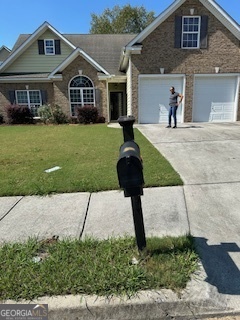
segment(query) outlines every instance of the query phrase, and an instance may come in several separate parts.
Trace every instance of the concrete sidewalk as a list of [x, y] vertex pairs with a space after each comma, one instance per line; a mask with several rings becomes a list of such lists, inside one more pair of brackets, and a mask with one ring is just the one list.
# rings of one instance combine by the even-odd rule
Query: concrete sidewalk
[[[122, 191], [109, 191], [90, 194], [86, 193], [65, 194], [42, 197], [37, 196], [17, 197], [4, 197], [0, 198], [0, 217], [2, 217], [0, 225], [0, 241], [24, 241], [30, 236], [36, 236], [43, 238], [59, 235], [60, 238], [68, 237], [77, 238], [77, 239], [91, 236], [100, 239], [108, 238], [113, 236], [134, 235], [134, 228], [132, 214], [131, 202], [130, 198], [125, 198]], [[144, 195], [142, 198], [142, 206], [144, 217], [146, 236], [157, 236], [170, 235], [177, 236], [189, 233], [189, 225], [184, 196], [184, 191], [182, 187], [167, 187], [165, 188], [156, 188], [144, 189]]]
[[[225, 227], [222, 232], [214, 232], [213, 223], [205, 224], [209, 216], [202, 218], [203, 212], [207, 214], [209, 204], [214, 196], [218, 197], [220, 186], [216, 185], [215, 194], [206, 197], [207, 191], [195, 186], [154, 188], [144, 189], [144, 196], [141, 196], [146, 236], [159, 236], [170, 235], [175, 236], [184, 235], [190, 232], [194, 235], [202, 256], [200, 270], [193, 278], [181, 295], [177, 296], [170, 290], [163, 290], [155, 292], [141, 292], [137, 297], [130, 299], [107, 299], [86, 296], [44, 297], [34, 303], [49, 303], [50, 319], [118, 319], [168, 319], [165, 315], [184, 319], [206, 315], [233, 314], [240, 313], [240, 304], [239, 271], [236, 267], [238, 263], [239, 248], [237, 244], [230, 241], [233, 229]], [[43, 197], [34, 196], [22, 197], [0, 197], [0, 241], [24, 241], [30, 236], [38, 236], [40, 239], [57, 235], [61, 238], [70, 237], [79, 239], [87, 236], [91, 236], [101, 239], [115, 236], [134, 235], [131, 203], [130, 198], [124, 198], [123, 191], [109, 191], [90, 194], [88, 193], [61, 194]], [[204, 237], [211, 228], [214, 233], [211, 243]], [[195, 202], [196, 195], [204, 198], [204, 205]], [[219, 253], [224, 248], [225, 256], [220, 253], [221, 260], [219, 261]], [[221, 219], [214, 224], [218, 223], [220, 231]], [[218, 206], [217, 211], [222, 211]], [[214, 274], [211, 268], [215, 268]], [[5, 301], [6, 304], [13, 301]]]
[[[184, 181], [184, 186], [144, 189], [144, 195], [141, 197], [146, 235], [147, 237], [168, 235], [177, 236], [190, 233], [194, 236], [201, 258], [200, 270], [192, 279], [179, 297], [170, 290], [142, 292], [137, 297], [130, 299], [107, 299], [89, 296], [44, 297], [36, 303], [49, 303], [50, 319], [122, 319], [141, 319], [145, 320], [158, 319], [197, 319], [213, 315], [240, 314], [240, 164], [240, 125], [236, 124], [205, 124], [197, 125], [191, 124], [183, 125], [176, 130], [167, 129], [162, 125], [137, 125], [139, 129], [168, 160], [179, 173]], [[131, 203], [130, 198], [125, 198], [122, 191], [91, 193], [60, 194], [44, 197], [0, 197], [0, 242], [9, 241], [22, 241], [31, 236], [42, 238], [51, 237], [57, 234], [60, 238], [69, 237], [80, 239], [91, 236], [101, 239], [115, 236], [134, 235]]]

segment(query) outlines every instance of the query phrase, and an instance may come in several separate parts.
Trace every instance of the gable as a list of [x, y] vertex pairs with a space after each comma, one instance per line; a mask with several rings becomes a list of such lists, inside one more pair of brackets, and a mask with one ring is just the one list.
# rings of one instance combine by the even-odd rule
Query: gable
[[[227, 30], [230, 37], [234, 38], [233, 42], [239, 42], [240, 38], [240, 27], [214, 0], [176, 0], [145, 29], [131, 41], [125, 47], [122, 52], [120, 67], [121, 70], [126, 70], [128, 64], [129, 56], [132, 54], [141, 54], [144, 44], [149, 43], [146, 38], [154, 38], [150, 36], [158, 29], [160, 29], [164, 32], [164, 41], [175, 41], [171, 48], [182, 48], [182, 38], [183, 36], [182, 31], [183, 15], [193, 17], [196, 15], [199, 20], [198, 27], [199, 28], [196, 48], [208, 48], [208, 17], [211, 16], [219, 22], [221, 28]], [[169, 28], [174, 27], [175, 39], [169, 37]], [[168, 25], [165, 23], [169, 21]]]
[[137, 43], [141, 43], [146, 37], [162, 23], [171, 15], [175, 13], [175, 11], [183, 5], [188, 6], [189, 10], [200, 4], [201, 4], [208, 9], [210, 13], [211, 13], [231, 32], [232, 32], [237, 39], [240, 40], [240, 27], [215, 1], [211, 0], [176, 0], [163, 12], [146, 28], [134, 39], [127, 46], [132, 46]]
[[[32, 45], [25, 50], [22, 55], [21, 55], [7, 68], [5, 70], [6, 73], [19, 72], [19, 73], [23, 72], [27, 73], [36, 72], [50, 72], [58, 66], [72, 51], [72, 49], [51, 31], [47, 30], [37, 39], [32, 43]], [[51, 55], [39, 54], [39, 40], [43, 41], [47, 39], [59, 40], [61, 45], [61, 54], [57, 54], [53, 56]]]
[[109, 75], [108, 71], [106, 70], [91, 57], [85, 52], [79, 48], [78, 48], [72, 52], [64, 61], [55, 68], [49, 76], [50, 77], [52, 77], [58, 73], [60, 73], [70, 65], [76, 58], [80, 56], [93, 67], [98, 71], [103, 73], [107, 75]]
[[[27, 34], [26, 39], [23, 43], [20, 43], [18, 47], [15, 45], [16, 50], [12, 52], [12, 53], [0, 67], [0, 72], [5, 72], [5, 70], [10, 68], [10, 67], [13, 63], [15, 61], [20, 57], [24, 57], [24, 53], [27, 52], [28, 55], [30, 53], [26, 51], [31, 47], [31, 46], [35, 44], [37, 40], [41, 38], [44, 34], [47, 31], [51, 32], [50, 36], [54, 36], [58, 38], [61, 42], [62, 43], [66, 44], [70, 49], [74, 50], [75, 46], [65, 38], [55, 29], [48, 23], [44, 22], [34, 33], [29, 36]], [[19, 65], [16, 66], [19, 68]], [[20, 63], [22, 62], [20, 59]], [[16, 72], [20, 72], [22, 71], [18, 71]]]

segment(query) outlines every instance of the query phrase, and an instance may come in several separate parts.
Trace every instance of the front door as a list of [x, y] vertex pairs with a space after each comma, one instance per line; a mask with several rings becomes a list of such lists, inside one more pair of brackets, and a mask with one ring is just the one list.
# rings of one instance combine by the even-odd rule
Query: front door
[[123, 115], [123, 92], [110, 92], [110, 101], [111, 117], [111, 121], [116, 121], [119, 117]]

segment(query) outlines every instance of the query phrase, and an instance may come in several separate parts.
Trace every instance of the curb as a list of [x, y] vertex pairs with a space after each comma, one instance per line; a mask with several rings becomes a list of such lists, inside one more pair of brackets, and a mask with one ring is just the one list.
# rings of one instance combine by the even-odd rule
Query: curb
[[145, 291], [138, 292], [135, 296], [130, 298], [124, 297], [104, 297], [84, 295], [72, 295], [48, 297], [42, 297], [33, 301], [21, 301], [17, 302], [9, 300], [3, 302], [7, 304], [15, 303], [48, 304], [49, 316], [49, 320], [91, 320], [95, 319], [100, 320], [137, 320], [186, 319], [200, 319], [210, 317], [236, 315], [240, 315], [240, 308], [238, 311], [234, 308], [229, 307], [226, 298], [222, 295], [218, 293], [216, 288], [204, 281], [206, 274], [201, 264], [200, 271], [192, 277], [185, 289], [178, 294], [168, 289]]

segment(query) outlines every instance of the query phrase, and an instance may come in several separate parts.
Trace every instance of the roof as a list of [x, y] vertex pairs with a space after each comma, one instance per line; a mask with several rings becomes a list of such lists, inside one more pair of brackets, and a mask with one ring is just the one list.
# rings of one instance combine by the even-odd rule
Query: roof
[[8, 83], [21, 82], [27, 82], [25, 81], [32, 82], [38, 82], [40, 79], [40, 82], [51, 82], [51, 79], [49, 79], [49, 73], [37, 73], [35, 74], [18, 74], [10, 75], [0, 76], [0, 82]]
[[[119, 70], [120, 57], [122, 49], [125, 46], [137, 35], [133, 34], [62, 34], [63, 38], [73, 45], [73, 47], [78, 48], [85, 52], [87, 56], [91, 57], [93, 60], [110, 74], [119, 75], [123, 74]], [[18, 38], [13, 48], [10, 56], [19, 50], [28, 40], [32, 35], [30, 34], [21, 34]]]
[[128, 44], [136, 35], [130, 34], [96, 34], [74, 35], [64, 34], [64, 38], [65, 37], [77, 47], [80, 48], [105, 69], [111, 74], [122, 74], [119, 70], [120, 56], [122, 48]]
[[9, 52], [10, 54], [11, 50], [9, 48], [4, 45], [0, 47], [0, 51], [4, 50]]

